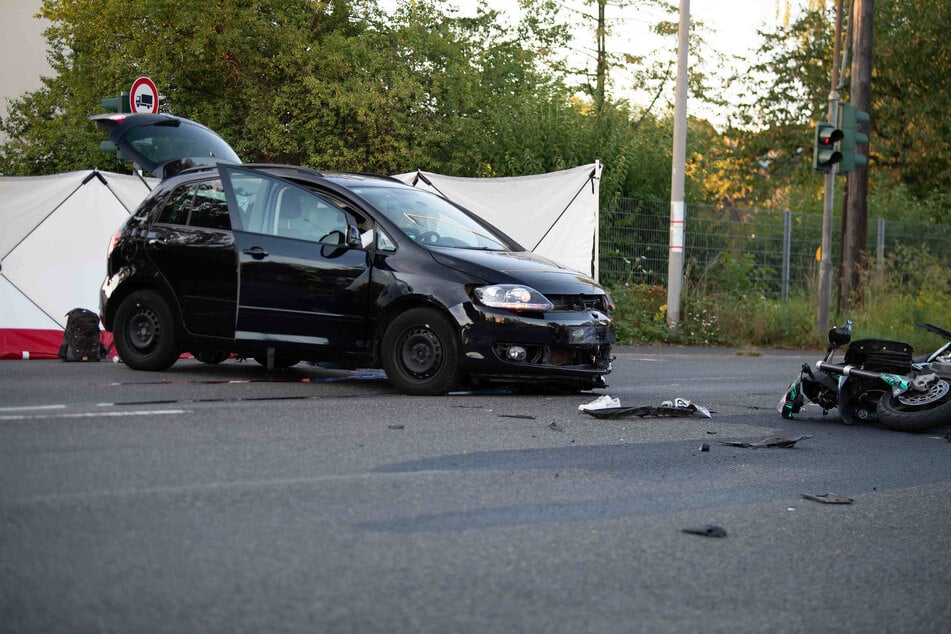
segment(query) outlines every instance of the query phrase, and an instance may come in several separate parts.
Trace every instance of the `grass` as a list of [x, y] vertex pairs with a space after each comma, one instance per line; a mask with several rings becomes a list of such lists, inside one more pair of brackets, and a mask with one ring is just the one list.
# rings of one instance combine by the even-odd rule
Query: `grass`
[[[817, 331], [817, 290], [808, 288], [784, 301], [767, 297], [761, 288], [749, 282], [752, 276], [736, 274], [737, 261], [731, 259], [727, 276], [706, 271], [702, 279], [686, 279], [681, 300], [681, 316], [678, 335], [671, 335], [666, 324], [667, 292], [664, 287], [637, 284], [609, 288], [616, 305], [615, 320], [619, 344], [670, 344], [735, 347], [748, 351], [758, 348], [803, 349], [822, 349], [826, 343], [826, 333]], [[863, 297], [857, 306], [842, 310], [832, 309], [830, 326], [853, 320], [853, 338], [881, 338], [908, 342], [920, 353], [933, 350], [944, 342], [942, 338], [916, 326], [915, 322], [928, 322], [951, 331], [951, 281], [946, 264], [930, 254], [904, 251], [889, 260], [881, 278], [865, 280]]]

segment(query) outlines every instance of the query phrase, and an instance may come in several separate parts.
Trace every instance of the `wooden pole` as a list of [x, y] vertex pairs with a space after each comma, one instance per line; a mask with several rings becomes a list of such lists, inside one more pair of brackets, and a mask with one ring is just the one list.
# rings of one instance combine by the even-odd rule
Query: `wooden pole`
[[[867, 267], [868, 209], [867, 199], [868, 187], [868, 166], [857, 164], [848, 177], [847, 204], [843, 215], [842, 284], [841, 300], [844, 308], [860, 306], [863, 301], [865, 271]], [[871, 92], [873, 0], [854, 0], [852, 15], [853, 25], [852, 59], [850, 83], [850, 103], [860, 111], [871, 112]], [[856, 152], [868, 156], [867, 146], [856, 146]], [[863, 123], [861, 132], [868, 133], [867, 123]]]

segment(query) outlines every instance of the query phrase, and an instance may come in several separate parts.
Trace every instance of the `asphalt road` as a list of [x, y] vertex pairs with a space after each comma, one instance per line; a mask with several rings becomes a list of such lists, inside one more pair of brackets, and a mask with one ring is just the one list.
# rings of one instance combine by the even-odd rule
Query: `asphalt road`
[[[803, 360], [814, 360], [816, 353], [769, 352], [749, 357], [726, 350], [621, 347], [608, 389], [580, 395], [468, 393], [432, 398], [397, 395], [377, 372], [335, 373], [304, 365], [267, 378], [254, 362], [204, 366], [189, 359], [160, 374], [138, 373], [115, 363], [69, 364], [56, 361], [0, 362], [0, 632], [414, 632], [948, 632], [951, 627], [951, 447], [942, 430], [906, 435], [872, 425], [847, 427], [813, 409], [797, 421], [784, 421], [774, 405]], [[682, 396], [711, 410], [713, 417], [596, 419], [577, 410], [602, 393], [635, 407]], [[791, 448], [740, 448], [719, 443], [811, 434]], [[831, 493], [854, 499], [847, 505], [821, 504], [800, 496]], [[707, 537], [682, 531], [709, 524], [723, 528], [727, 537]]]

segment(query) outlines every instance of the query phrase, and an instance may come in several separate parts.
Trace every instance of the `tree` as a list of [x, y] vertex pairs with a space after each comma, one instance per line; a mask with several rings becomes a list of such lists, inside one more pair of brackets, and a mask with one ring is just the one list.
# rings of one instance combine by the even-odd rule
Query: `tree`
[[18, 99], [2, 126], [11, 140], [0, 147], [0, 174], [41, 174], [97, 167], [120, 170], [114, 159], [97, 148], [102, 138], [86, 117], [102, 110], [99, 101], [128, 88], [135, 77], [148, 74], [159, 86], [162, 110], [202, 122], [221, 134], [246, 161], [297, 163], [317, 168], [396, 173], [420, 168], [461, 176], [516, 175], [556, 170], [600, 159], [606, 166], [601, 187], [605, 202], [619, 196], [666, 197], [670, 189], [670, 122], [666, 117], [606, 97], [598, 117], [591, 99], [570, 86], [560, 57], [570, 30], [557, 19], [560, 4], [554, 0], [523, 0], [523, 20], [513, 27], [502, 23], [496, 13], [485, 8], [466, 16], [435, 0], [402, 0], [385, 16], [372, 0], [290, 0], [286, 2], [234, 0], [131, 3], [126, 0], [45, 0], [42, 12], [52, 25], [47, 32], [55, 73], [41, 88]]
[[[870, 142], [875, 168], [882, 169], [920, 200], [932, 198], [945, 210], [951, 201], [951, 119], [946, 115], [951, 102], [951, 75], [938, 70], [951, 67], [951, 43], [946, 35], [951, 31], [951, 5], [943, 0], [876, 0], [874, 24], [874, 75], [872, 87], [872, 114]], [[948, 214], [933, 213], [931, 221], [950, 222]]]
[[289, 80], [290, 61], [329, 33], [343, 32], [349, 37], [358, 37], [360, 22], [352, 19], [351, 5], [345, 0], [318, 2], [295, 0], [282, 3], [255, 3], [239, 0], [140, 3], [111, 0], [45, 0], [41, 12], [53, 25], [46, 30], [54, 76], [44, 79], [44, 87], [15, 102], [11, 114], [2, 127], [14, 141], [0, 150], [0, 165], [5, 173], [46, 173], [102, 165], [106, 158], [98, 149], [99, 135], [85, 119], [89, 115], [102, 111], [99, 100], [128, 88], [135, 77], [147, 74], [155, 79], [162, 94], [162, 110], [197, 120], [220, 132], [242, 155], [256, 158], [254, 141], [245, 136], [247, 122], [268, 101], [270, 89]]
[[[921, 221], [948, 222], [947, 205], [951, 195], [951, 122], [942, 114], [951, 102], [951, 77], [933, 70], [951, 62], [951, 42], [943, 35], [951, 26], [951, 7], [941, 0], [876, 0], [874, 13], [872, 102], [871, 107], [869, 212], [887, 218], [907, 218], [910, 211]], [[735, 111], [729, 138], [737, 140], [737, 158], [746, 157], [748, 163], [769, 158], [770, 168], [763, 174], [761, 195], [770, 200], [784, 190], [800, 192], [784, 206], [809, 208], [821, 184], [817, 180], [811, 193], [807, 183], [811, 172], [806, 154], [812, 123], [826, 119], [832, 54], [832, 11], [810, 2], [810, 10], [802, 11], [793, 22], [762, 34], [763, 44], [752, 57], [749, 71], [734, 78], [746, 86], [744, 103]], [[850, 92], [848, 82], [840, 91], [843, 98]]]
[[100, 98], [117, 95], [139, 75], [151, 75], [162, 94], [162, 110], [200, 121], [220, 133], [246, 160], [302, 163], [321, 168], [391, 172], [422, 167], [457, 173], [478, 173], [482, 162], [473, 149], [481, 147], [489, 125], [539, 95], [543, 102], [558, 83], [540, 70], [540, 57], [556, 47], [559, 30], [546, 23], [543, 12], [529, 11], [534, 22], [516, 32], [499, 26], [496, 13], [482, 10], [474, 17], [460, 17], [433, 0], [401, 1], [392, 17], [382, 15], [372, 0], [257, 2], [237, 0], [130, 3], [123, 0], [45, 0], [41, 13], [53, 23], [47, 32], [56, 74], [44, 80], [44, 87], [17, 100], [2, 126], [12, 141], [0, 148], [0, 172], [11, 174], [49, 173], [112, 163], [98, 148], [100, 136], [85, 118], [101, 110]]

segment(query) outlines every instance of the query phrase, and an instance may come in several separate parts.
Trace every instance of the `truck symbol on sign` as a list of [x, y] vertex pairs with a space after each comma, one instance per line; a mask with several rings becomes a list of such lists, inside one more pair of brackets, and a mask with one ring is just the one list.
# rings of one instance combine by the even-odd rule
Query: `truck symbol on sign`
[[153, 95], [149, 93], [138, 93], [135, 98], [135, 102], [136, 110], [146, 110], [151, 111], [153, 107]]

